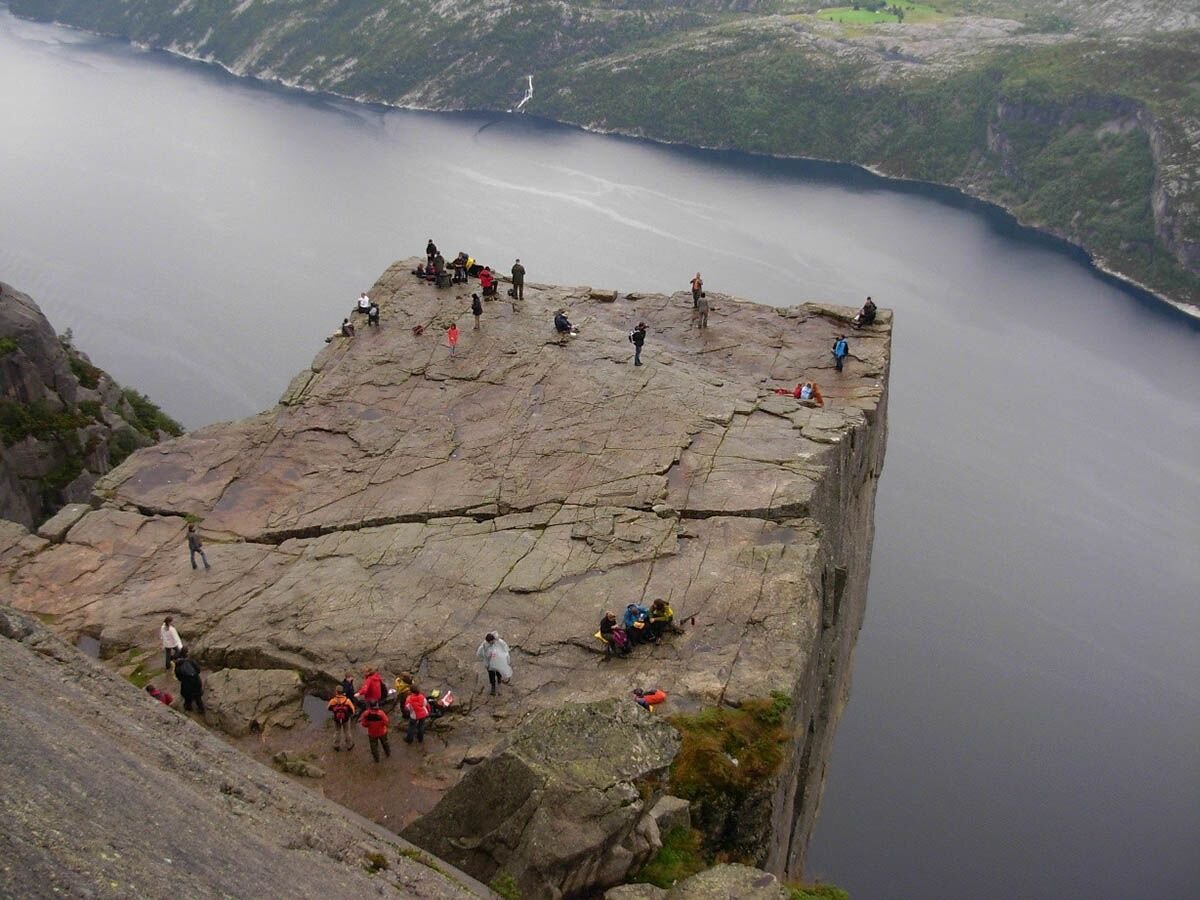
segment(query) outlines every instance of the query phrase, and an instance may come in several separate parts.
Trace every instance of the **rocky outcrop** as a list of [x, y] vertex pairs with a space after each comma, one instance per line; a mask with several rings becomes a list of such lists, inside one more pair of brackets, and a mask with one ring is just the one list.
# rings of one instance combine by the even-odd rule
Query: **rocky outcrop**
[[[65, 338], [60, 338], [35, 303], [27, 296], [0, 282], [0, 516], [33, 528], [65, 504], [86, 501], [97, 478], [128, 456], [134, 449], [151, 445], [162, 436], [160, 426], [177, 435], [181, 430], [140, 395], [125, 391]], [[153, 410], [158, 416], [145, 416], [146, 410]]]
[[668, 890], [645, 884], [624, 885], [608, 890], [604, 895], [604, 900], [791, 900], [793, 893], [773, 875], [762, 870], [738, 864], [721, 864], [680, 881]]
[[302, 719], [300, 704], [303, 691], [298, 672], [282, 669], [225, 669], [209, 676], [205, 687], [206, 703], [209, 718], [227, 733], [238, 736], [270, 727], [291, 727]]
[[[883, 462], [891, 313], [882, 311], [874, 327], [853, 333], [846, 371], [835, 373], [830, 348], [854, 311], [813, 302], [780, 310], [713, 294], [709, 330], [693, 328], [690, 294], [592, 300], [592, 289], [528, 284], [519, 310], [505, 299], [486, 304], [480, 331], [465, 330], [453, 357], [441, 331], [455, 316], [469, 322], [469, 289], [437, 290], [410, 276], [410, 261], [389, 268], [370, 292], [383, 308], [383, 325], [328, 344], [275, 408], [245, 421], [212, 426], [138, 453], [96, 486], [95, 504], [57, 543], [0, 529], [0, 588], [20, 607], [52, 617], [57, 630], [99, 638], [102, 655], [153, 644], [161, 616], [171, 612], [192, 653], [208, 669], [287, 670], [317, 691], [366, 663], [417, 674], [429, 686], [453, 686], [460, 701], [424, 746], [424, 767], [447, 777], [489, 754], [529, 712], [629, 695], [633, 687], [660, 686], [670, 694], [666, 714], [784, 692], [795, 738], [776, 777], [764, 782], [746, 842], [772, 872], [800, 872], [865, 600], [875, 487]], [[605, 662], [593, 634], [603, 609], [667, 598], [686, 628], [626, 659]], [[490, 629], [512, 646], [513, 680], [489, 697], [474, 651]], [[212, 570], [191, 570], [184, 542], [187, 518], [200, 519]], [[775, 394], [806, 378], [821, 384], [824, 408]], [[642, 367], [634, 367], [627, 332], [640, 318], [651, 326]], [[558, 307], [582, 328], [577, 338], [561, 340], [550, 323]]]
[[574, 704], [534, 714], [520, 724], [514, 737], [498, 752], [470, 770], [431, 812], [403, 832], [405, 837], [487, 882], [502, 872], [511, 876], [526, 899], [585, 895], [620, 882], [650, 859], [662, 846], [651, 808], [662, 792], [666, 772], [679, 747], [680, 735], [666, 722], [622, 698], [587, 704]]
[[0, 774], [4, 780], [0, 816], [4, 863], [0, 868], [0, 895], [8, 897], [170, 897], [373, 896], [456, 898], [491, 896], [485, 888], [378, 827], [304, 789], [226, 745], [214, 735], [90, 661], [29, 618], [0, 605]]

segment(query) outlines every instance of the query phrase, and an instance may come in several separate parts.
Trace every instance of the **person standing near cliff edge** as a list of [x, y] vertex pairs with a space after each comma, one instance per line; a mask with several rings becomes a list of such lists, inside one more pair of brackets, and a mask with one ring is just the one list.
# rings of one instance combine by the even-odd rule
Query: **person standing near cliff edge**
[[697, 272], [691, 283], [691, 288], [693, 299], [693, 307], [697, 309], [703, 288], [703, 283], [700, 272]]
[[524, 280], [526, 271], [519, 258], [517, 258], [511, 270], [512, 282], [515, 300], [523, 301], [524, 297], [523, 291], [524, 285]]
[[639, 322], [637, 326], [629, 335], [629, 341], [634, 344], [635, 349], [634, 366], [642, 366], [640, 355], [645, 341], [647, 328], [645, 322]]
[[840, 372], [843, 371], [844, 359], [849, 354], [848, 343], [844, 335], [840, 335], [833, 346], [832, 350], [835, 360], [836, 370]]

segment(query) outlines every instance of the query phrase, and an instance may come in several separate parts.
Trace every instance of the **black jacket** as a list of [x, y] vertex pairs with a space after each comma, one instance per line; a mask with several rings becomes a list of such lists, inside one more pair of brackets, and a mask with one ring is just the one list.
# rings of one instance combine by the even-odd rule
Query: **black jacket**
[[646, 336], [646, 330], [643, 328], [635, 328], [630, 334], [630, 340], [634, 345], [639, 347], [643, 346]]

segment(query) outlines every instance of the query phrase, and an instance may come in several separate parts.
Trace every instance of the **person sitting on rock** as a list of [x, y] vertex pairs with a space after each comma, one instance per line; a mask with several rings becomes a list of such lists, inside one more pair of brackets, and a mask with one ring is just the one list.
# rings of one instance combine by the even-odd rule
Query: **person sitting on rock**
[[341, 336], [353, 338], [355, 334], [355, 326], [350, 322], [349, 318], [344, 318], [343, 322], [340, 328]]
[[172, 705], [174, 701], [174, 696], [165, 690], [161, 690], [148, 683], [145, 688], [146, 692], [155, 699], [168, 706]]
[[623, 627], [631, 642], [636, 645], [649, 639], [649, 633], [648, 622], [649, 614], [647, 609], [635, 603], [628, 604], [623, 617]]
[[665, 599], [656, 599], [650, 608], [648, 618], [651, 634], [656, 644], [662, 644], [662, 636], [674, 623], [674, 611]]
[[664, 702], [667, 698], [667, 693], [659, 688], [652, 688], [647, 690], [637, 689], [632, 692], [636, 703], [649, 711], [653, 711], [654, 707]]
[[424, 263], [418, 262], [417, 266], [412, 271], [413, 274], [422, 279], [424, 279], [426, 275], [426, 267]]
[[864, 327], [873, 324], [876, 316], [877, 307], [870, 296], [868, 296], [862, 308], [852, 321], [855, 327]]
[[377, 303], [373, 301], [367, 311], [367, 322], [368, 326], [378, 326], [380, 317], [380, 309]]
[[453, 278], [454, 283], [465, 283], [467, 279], [468, 256], [464, 251], [460, 251], [452, 263], [454, 271]]
[[371, 306], [371, 301], [367, 293], [363, 292], [359, 297], [354, 311], [360, 314], [367, 314]]
[[574, 335], [578, 333], [576, 328], [567, 318], [563, 309], [559, 309], [556, 313], [554, 319], [554, 326], [557, 332], [564, 335]]
[[607, 659], [615, 652], [621, 655], [627, 655], [631, 650], [628, 636], [624, 630], [619, 624], [615, 613], [611, 611], [606, 611], [601, 619], [598, 631], [596, 635], [605, 645], [605, 655]]
[[335, 737], [334, 750], [341, 752], [343, 740], [348, 751], [354, 747], [350, 726], [357, 713], [355, 705], [346, 694], [343, 686], [337, 686], [334, 695], [327, 704], [335, 729]]
[[381, 746], [385, 756], [390, 757], [390, 747], [388, 738], [389, 726], [389, 720], [387, 715], [380, 707], [378, 703], [373, 703], [360, 718], [360, 723], [367, 731], [371, 755], [375, 763], [380, 763], [379, 751]]

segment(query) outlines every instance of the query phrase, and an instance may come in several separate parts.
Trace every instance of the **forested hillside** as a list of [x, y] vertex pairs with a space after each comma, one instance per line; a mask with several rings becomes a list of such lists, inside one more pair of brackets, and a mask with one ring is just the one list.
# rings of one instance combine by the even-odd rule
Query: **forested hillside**
[[531, 74], [535, 91], [524, 111], [590, 127], [700, 145], [851, 161], [895, 175], [954, 185], [1011, 208], [1023, 222], [1049, 229], [1089, 249], [1104, 265], [1179, 301], [1200, 306], [1200, 3], [1195, 0], [939, 0], [933, 3], [872, 0], [835, 8], [804, 0], [585, 0], [581, 2], [467, 0], [11, 0], [16, 14], [67, 23], [222, 64], [235, 72], [374, 101], [439, 109], [511, 109], [521, 100]]

